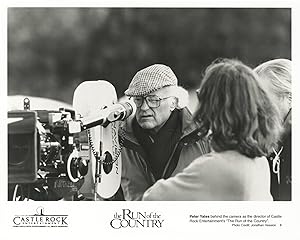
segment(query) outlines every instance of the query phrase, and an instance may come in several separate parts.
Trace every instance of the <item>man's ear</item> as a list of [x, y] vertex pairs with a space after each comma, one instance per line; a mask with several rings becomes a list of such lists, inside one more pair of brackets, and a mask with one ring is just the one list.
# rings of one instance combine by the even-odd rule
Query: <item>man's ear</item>
[[173, 111], [176, 109], [178, 103], [178, 99], [176, 97], [172, 97], [171, 99], [171, 103], [170, 110]]

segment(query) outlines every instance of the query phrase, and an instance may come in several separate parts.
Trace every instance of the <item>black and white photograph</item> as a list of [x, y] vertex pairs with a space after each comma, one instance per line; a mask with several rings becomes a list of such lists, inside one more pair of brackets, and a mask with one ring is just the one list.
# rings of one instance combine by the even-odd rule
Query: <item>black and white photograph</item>
[[299, 203], [296, 148], [297, 100], [296, 82], [297, 70], [297, 24], [294, 16], [297, 9], [293, 2], [269, 1], [264, 4], [240, 4], [225, 4], [218, 0], [209, 4], [189, 3], [176, 4], [104, 3], [60, 4], [46, 1], [32, 4], [5, 4], [1, 9], [5, 20], [1, 29], [5, 34], [2, 57], [3, 97], [6, 107], [2, 110], [3, 120], [2, 148], [5, 153], [1, 173], [1, 209], [5, 210], [0, 222], [12, 239], [52, 238], [120, 237], [127, 239], [144, 238], [159, 239], [163, 238], [178, 239], [184, 236], [195, 238], [206, 237], [213, 239], [300, 239], [300, 234], [296, 231]]

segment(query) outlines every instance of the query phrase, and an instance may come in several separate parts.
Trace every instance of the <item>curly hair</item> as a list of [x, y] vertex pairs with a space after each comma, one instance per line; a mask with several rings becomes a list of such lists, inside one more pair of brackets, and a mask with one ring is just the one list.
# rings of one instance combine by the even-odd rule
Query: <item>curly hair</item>
[[199, 109], [194, 113], [194, 118], [199, 124], [205, 135], [210, 134], [211, 141], [213, 149], [218, 152], [229, 150], [235, 150], [251, 158], [262, 156], [267, 156], [274, 146], [275, 148], [281, 132], [281, 128], [280, 119], [277, 107], [273, 105], [267, 93], [259, 82], [258, 77], [254, 71], [239, 60], [231, 59], [218, 59], [218, 62], [214, 62], [206, 69], [205, 74], [197, 93], [199, 101]]

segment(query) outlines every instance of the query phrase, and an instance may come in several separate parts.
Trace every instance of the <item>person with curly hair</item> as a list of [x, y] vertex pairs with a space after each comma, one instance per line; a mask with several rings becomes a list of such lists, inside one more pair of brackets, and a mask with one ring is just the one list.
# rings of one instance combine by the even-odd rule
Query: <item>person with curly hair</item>
[[161, 179], [144, 193], [143, 200], [169, 200], [238, 201], [269, 201], [273, 200], [270, 190], [270, 173], [267, 157], [271, 148], [275, 147], [281, 132], [280, 116], [278, 110], [273, 104], [268, 93], [260, 83], [257, 75], [253, 70], [238, 60], [230, 59], [222, 59], [211, 64], [207, 69], [198, 91], [199, 106], [193, 117], [198, 123], [202, 133], [210, 137], [212, 152], [199, 157], [181, 172], [175, 176], [165, 180]]

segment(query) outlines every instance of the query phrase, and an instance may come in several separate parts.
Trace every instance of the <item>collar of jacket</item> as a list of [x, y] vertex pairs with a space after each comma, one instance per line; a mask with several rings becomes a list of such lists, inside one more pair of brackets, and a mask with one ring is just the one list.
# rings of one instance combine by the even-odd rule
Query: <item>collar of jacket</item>
[[[180, 139], [180, 140], [187, 136], [195, 131], [199, 131], [199, 125], [194, 121], [191, 112], [187, 109], [189, 108], [184, 108], [180, 110], [180, 111], [182, 115], [182, 133], [183, 133]], [[119, 131], [119, 135], [123, 137], [127, 140], [137, 145], [140, 145], [135, 137], [133, 133], [132, 124], [133, 118], [136, 116], [134, 115], [128, 118], [124, 121], [120, 123]]]
[[292, 119], [291, 113], [292, 109], [290, 108], [288, 113], [285, 118], [283, 124], [283, 133], [282, 133], [280, 141], [282, 142], [286, 141], [286, 138], [290, 138], [291, 131]]

